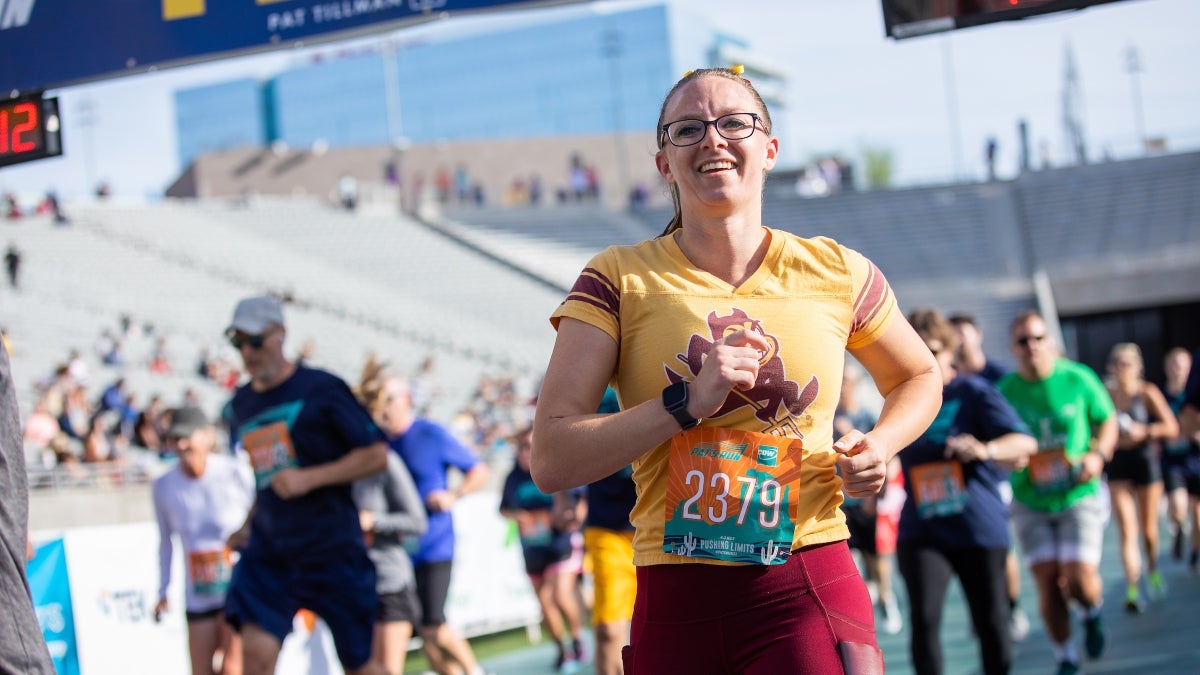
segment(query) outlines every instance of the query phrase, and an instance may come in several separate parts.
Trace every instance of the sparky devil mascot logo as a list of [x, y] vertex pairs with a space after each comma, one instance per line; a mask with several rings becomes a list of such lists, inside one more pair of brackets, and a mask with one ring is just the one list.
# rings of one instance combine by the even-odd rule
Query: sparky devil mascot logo
[[[749, 317], [744, 311], [734, 308], [729, 316], [718, 316], [714, 310], [706, 317], [710, 336], [692, 334], [686, 354], [677, 354], [676, 358], [685, 364], [693, 379], [699, 372], [707, 354], [717, 341], [739, 330], [753, 331], [765, 337], [770, 347], [760, 354], [758, 375], [753, 388], [744, 391], [732, 390], [721, 407], [712, 417], [720, 417], [744, 406], [752, 406], [756, 417], [766, 425], [765, 433], [803, 438], [797, 420], [816, 398], [819, 388], [818, 380], [814, 375], [802, 390], [797, 382], [786, 379], [784, 364], [778, 353], [779, 347], [778, 339], [764, 331], [761, 321]], [[685, 377], [665, 366], [667, 378], [673, 383]]]

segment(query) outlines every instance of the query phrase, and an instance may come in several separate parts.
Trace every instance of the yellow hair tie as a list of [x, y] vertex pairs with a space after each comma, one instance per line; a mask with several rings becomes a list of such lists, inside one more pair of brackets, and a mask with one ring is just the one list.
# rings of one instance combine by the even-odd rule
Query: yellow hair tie
[[[743, 75], [744, 71], [744, 66], [741, 64], [734, 64], [726, 69], [738, 75]], [[696, 71], [694, 70], [689, 70], [682, 74], [681, 79], [684, 79]]]

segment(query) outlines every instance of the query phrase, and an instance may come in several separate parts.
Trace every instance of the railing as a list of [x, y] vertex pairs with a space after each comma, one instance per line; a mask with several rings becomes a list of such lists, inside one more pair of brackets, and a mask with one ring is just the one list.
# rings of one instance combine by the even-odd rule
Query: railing
[[165, 462], [161, 463], [161, 468], [150, 462], [158, 462], [157, 458], [140, 457], [93, 463], [75, 462], [62, 463], [50, 468], [30, 464], [27, 468], [28, 483], [30, 490], [48, 490], [52, 491], [99, 487], [116, 488], [127, 486], [143, 486], [148, 484], [168, 466]]

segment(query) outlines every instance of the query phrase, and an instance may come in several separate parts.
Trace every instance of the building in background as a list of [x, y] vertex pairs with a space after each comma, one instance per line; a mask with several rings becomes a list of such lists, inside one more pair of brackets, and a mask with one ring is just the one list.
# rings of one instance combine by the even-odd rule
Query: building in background
[[[256, 181], [254, 168], [272, 166], [271, 175], [280, 176], [277, 163], [296, 165], [349, 148], [389, 148], [390, 160], [364, 167], [358, 181], [399, 181], [433, 187], [439, 173], [450, 173], [459, 184], [465, 172], [469, 195], [497, 202], [535, 181], [544, 184], [545, 198], [554, 199], [562, 189], [573, 195], [569, 174], [573, 165], [584, 164], [597, 178], [606, 204], [621, 204], [636, 189], [659, 192], [652, 162], [655, 115], [668, 89], [689, 69], [742, 63], [779, 121], [786, 105], [787, 77], [746, 40], [718, 32], [684, 3], [659, 3], [605, 11], [587, 4], [526, 12], [463, 23], [452, 21], [400, 31], [365, 48], [335, 52], [262, 82], [243, 80], [178, 91], [175, 96], [180, 162], [185, 169], [207, 153], [272, 149], [270, 155], [227, 162], [239, 176], [192, 175], [185, 188], [175, 185], [174, 195], [215, 196], [245, 191], [296, 192], [298, 181]], [[514, 154], [513, 141], [531, 141]], [[321, 192], [327, 177], [320, 184], [307, 187]]]

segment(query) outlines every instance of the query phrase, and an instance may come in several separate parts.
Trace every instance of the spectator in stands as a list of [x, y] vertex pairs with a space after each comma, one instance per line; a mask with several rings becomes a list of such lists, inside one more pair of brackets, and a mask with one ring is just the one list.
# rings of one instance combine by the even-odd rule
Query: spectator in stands
[[8, 219], [18, 219], [23, 215], [15, 195], [11, 193], [5, 193], [3, 197], [3, 212]]
[[[245, 457], [216, 453], [216, 431], [200, 408], [181, 408], [171, 411], [165, 440], [178, 457], [178, 462], [152, 483], [152, 498], [159, 531], [159, 592], [153, 618], [157, 623], [169, 608], [168, 591], [172, 578], [173, 538], [178, 537], [184, 561], [185, 607], [192, 674], [242, 675], [241, 640], [224, 620], [224, 606], [233, 566], [232, 553], [227, 545], [227, 538], [242, 526], [254, 501], [254, 479]], [[214, 669], [214, 659], [219, 659], [220, 667]]]
[[1144, 550], [1150, 598], [1161, 601], [1165, 595], [1164, 581], [1158, 567], [1159, 539], [1158, 525], [1159, 509], [1164, 489], [1159, 458], [1160, 444], [1176, 437], [1179, 432], [1178, 423], [1159, 387], [1143, 378], [1144, 366], [1140, 349], [1136, 344], [1125, 342], [1112, 346], [1108, 360], [1109, 381], [1107, 387], [1117, 414], [1118, 437], [1116, 449], [1105, 469], [1114, 516], [1117, 522], [1121, 554], [1126, 581], [1125, 610], [1137, 614], [1145, 609], [1139, 590], [1142, 564], [1139, 543]]
[[[455, 540], [452, 507], [459, 498], [484, 486], [489, 472], [475, 454], [461, 444], [442, 426], [416, 415], [407, 382], [401, 377], [392, 375], [383, 380], [383, 395], [389, 406], [385, 432], [390, 448], [400, 456], [411, 473], [423, 500], [428, 516], [428, 527], [412, 554], [422, 617], [420, 632], [423, 642], [422, 648], [434, 669], [440, 674], [454, 673], [459, 667], [467, 675], [482, 673], [468, 642], [446, 622], [445, 610], [452, 570]], [[452, 468], [463, 473], [461, 482], [455, 490], [449, 487], [447, 473]], [[363, 369], [371, 368], [372, 356]]]
[[[1161, 462], [1172, 534], [1172, 559], [1183, 561], [1185, 545], [1185, 526], [1190, 512], [1191, 516], [1191, 556], [1190, 563], [1195, 572], [1200, 564], [1200, 439], [1185, 434], [1181, 422], [1179, 435], [1164, 442]], [[1193, 364], [1189, 353], [1185, 348], [1177, 347], [1169, 350], [1164, 359], [1164, 369], [1166, 377], [1162, 390], [1172, 411], [1177, 417], [1181, 416], [1186, 394], [1186, 383]]]
[[568, 172], [568, 183], [570, 192], [575, 201], [581, 202], [588, 197], [589, 181], [587, 168], [581, 155], [575, 153], [570, 160], [570, 166]]
[[94, 345], [94, 350], [95, 354], [105, 365], [114, 366], [118, 366], [123, 365], [123, 358], [121, 355], [121, 342], [117, 337], [112, 334], [112, 330], [105, 328], [98, 337]]
[[51, 190], [46, 193], [45, 198], [46, 207], [52, 216], [53, 222], [57, 225], [64, 225], [69, 223], [69, 219], [62, 210], [60, 202], [55, 191]]
[[165, 405], [160, 394], [153, 394], [147, 404], [138, 414], [134, 425], [132, 441], [134, 445], [156, 452], [161, 452], [165, 450], [163, 443], [166, 430], [165, 425], [167, 420]]
[[560, 512], [555, 509], [555, 495], [545, 494], [538, 489], [529, 473], [529, 460], [531, 449], [530, 431], [526, 429], [516, 435], [514, 442], [517, 446], [515, 462], [504, 483], [500, 504], [500, 513], [515, 522], [521, 544], [526, 570], [542, 611], [543, 622], [555, 643], [557, 651], [555, 669], [564, 673], [575, 673], [585, 660], [582, 632], [581, 610], [576, 595], [577, 574], [570, 568], [573, 552], [572, 535], [582, 521], [581, 514], [576, 510], [583, 502], [581, 493], [567, 503]]
[[0, 350], [0, 475], [0, 556], [0, 599], [5, 615], [0, 624], [0, 672], [27, 675], [54, 675], [55, 670], [34, 609], [25, 570], [25, 561], [29, 556], [28, 516], [29, 502], [24, 450], [21, 440], [20, 415], [7, 350]]
[[355, 210], [358, 202], [358, 185], [355, 177], [348, 174], [344, 174], [339, 178], [338, 185], [338, 192], [341, 205], [346, 210], [351, 212]]
[[153, 373], [167, 375], [172, 372], [172, 367], [167, 352], [167, 339], [161, 336], [156, 339], [154, 349], [149, 362], [148, 367], [149, 371]]
[[248, 451], [256, 478], [257, 493], [250, 519], [231, 539], [231, 546], [243, 552], [233, 572], [226, 605], [226, 617], [242, 636], [246, 674], [267, 675], [274, 672], [282, 643], [292, 628], [294, 614], [303, 607], [321, 616], [329, 626], [340, 661], [348, 675], [383, 675], [384, 669], [371, 658], [376, 602], [374, 567], [366, 553], [358, 511], [351, 494], [351, 483], [386, 468], [387, 447], [382, 434], [342, 380], [324, 371], [296, 365], [283, 354], [286, 330], [281, 303], [273, 297], [263, 296], [240, 300], [225, 334], [240, 354], [251, 381], [237, 390], [229, 405], [231, 442]]
[[449, 171], [444, 167], [439, 167], [436, 172], [434, 180], [438, 203], [444, 205], [448, 204], [453, 193], [453, 179]]
[[74, 382], [82, 386], [86, 386], [89, 384], [90, 370], [87, 363], [79, 349], [71, 349], [68, 354], [67, 361], [67, 368], [71, 378]]
[[38, 399], [33, 410], [26, 418], [24, 424], [23, 440], [26, 445], [39, 451], [49, 448], [51, 441], [60, 434], [62, 430], [54, 416], [49, 413], [49, 406], [44, 396]]
[[62, 411], [58, 419], [60, 427], [69, 437], [80, 440], [86, 436], [91, 428], [93, 415], [91, 406], [88, 404], [84, 387], [72, 384], [63, 401]]
[[[711, 68], [689, 72], [671, 89], [659, 114], [656, 166], [670, 187], [676, 214], [661, 237], [635, 245], [610, 247], [591, 260], [551, 319], [559, 332], [538, 400], [531, 471], [540, 489], [551, 492], [589, 483], [633, 463], [639, 498], [633, 512], [638, 590], [626, 665], [636, 673], [711, 672], [717, 662], [728, 672], [883, 672], [871, 601], [847, 546], [841, 492], [860, 497], [878, 492], [889, 460], [926, 428], [939, 408], [941, 385], [936, 362], [903, 316], [884, 276], [866, 257], [825, 238], [806, 239], [762, 226], [763, 181], [780, 153], [765, 103], [739, 69]], [[846, 349], [864, 364], [885, 397], [879, 421], [870, 433], [853, 432], [833, 442], [832, 422]], [[610, 380], [620, 396], [622, 412], [602, 416], [595, 413]], [[747, 495], [745, 520], [723, 509], [727, 492]], [[722, 640], [702, 639], [720, 630]]]
[[433, 404], [440, 394], [436, 381], [437, 360], [435, 355], [429, 353], [421, 362], [418, 368], [409, 381], [409, 389], [415, 413], [418, 417], [427, 417]]
[[[373, 658], [384, 666], [389, 675], [401, 675], [415, 626], [420, 625], [421, 613], [412, 562], [405, 544], [415, 544], [418, 537], [428, 528], [428, 517], [410, 472], [396, 453], [389, 452], [387, 471], [354, 482], [353, 490], [370, 556], [376, 568], [379, 599], [373, 645]], [[354, 393], [382, 430], [388, 428], [389, 410], [400, 403], [387, 397], [384, 389], [385, 365], [370, 359], [365, 367]]]
[[467, 169], [464, 164], [458, 164], [455, 169], [453, 177], [456, 200], [459, 205], [467, 205], [472, 199], [472, 193], [470, 177]]
[[527, 190], [528, 194], [528, 202], [530, 206], [539, 206], [543, 195], [543, 190], [541, 178], [538, 174], [533, 174], [529, 179]]
[[22, 261], [22, 255], [15, 243], [10, 243], [5, 254], [5, 263], [9, 287], [15, 290], [19, 290], [19, 274]]
[[129, 394], [126, 388], [126, 383], [124, 378], [120, 377], [104, 389], [95, 409], [97, 414], [111, 410], [116, 411], [123, 415], [128, 403]]
[[985, 165], [987, 177], [987, 181], [991, 182], [996, 180], [996, 164], [998, 144], [995, 137], [988, 137], [985, 147]]
[[114, 415], [107, 413], [101, 413], [92, 418], [88, 430], [83, 439], [83, 461], [91, 463], [107, 461], [114, 458], [113, 445], [108, 430], [113, 425]]

